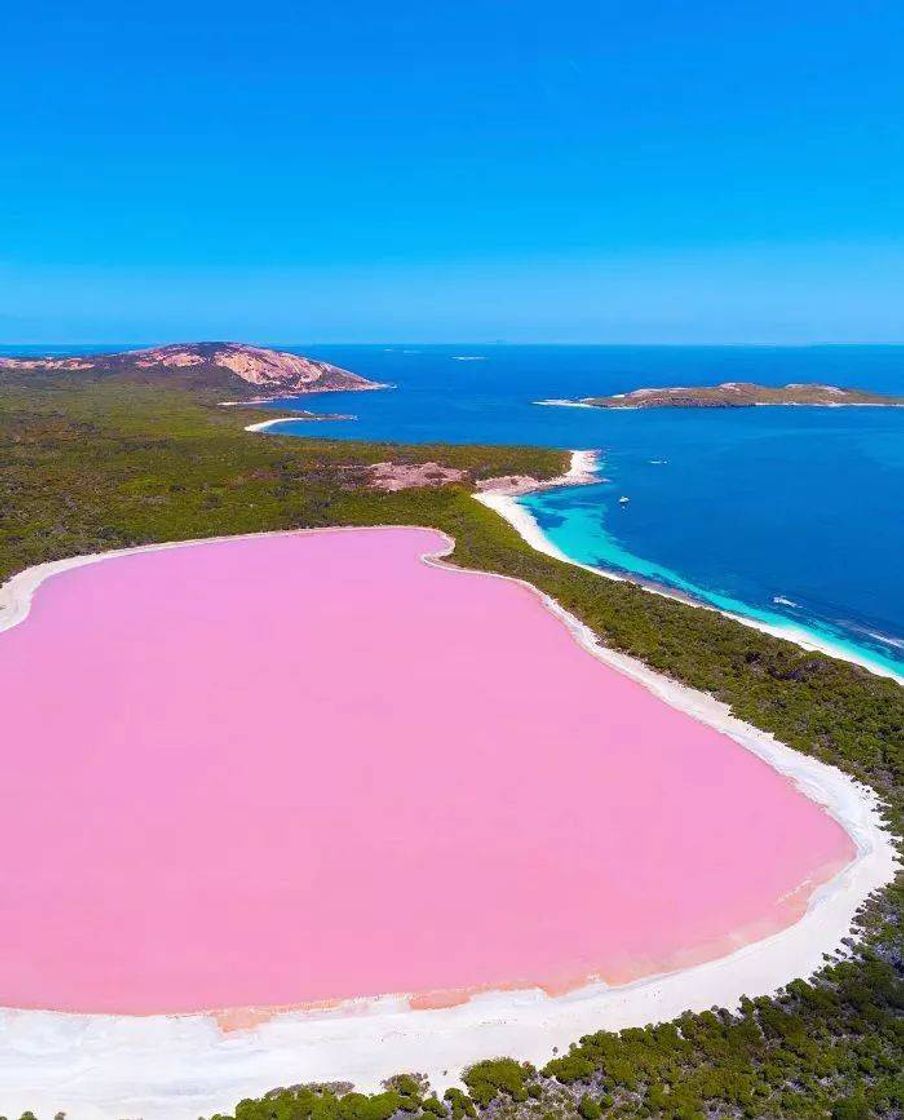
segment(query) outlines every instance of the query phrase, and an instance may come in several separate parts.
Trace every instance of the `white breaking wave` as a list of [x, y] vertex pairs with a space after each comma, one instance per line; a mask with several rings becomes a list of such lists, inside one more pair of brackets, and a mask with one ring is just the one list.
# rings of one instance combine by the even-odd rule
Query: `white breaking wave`
[[594, 407], [585, 402], [577, 400], [561, 399], [544, 399], [531, 402], [536, 405], [589, 409]]
[[899, 649], [904, 649], [904, 640], [895, 638], [872, 631], [864, 631], [868, 636], [886, 645]]

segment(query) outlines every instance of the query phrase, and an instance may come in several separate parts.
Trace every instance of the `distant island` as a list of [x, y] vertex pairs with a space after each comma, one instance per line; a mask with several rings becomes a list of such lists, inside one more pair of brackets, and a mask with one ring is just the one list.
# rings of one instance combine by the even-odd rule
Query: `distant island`
[[642, 388], [630, 392], [598, 397], [588, 397], [575, 400], [541, 400], [536, 404], [611, 409], [689, 408], [734, 408], [772, 405], [821, 406], [873, 406], [904, 407], [904, 396], [891, 396], [868, 391], [813, 383], [791, 383], [783, 387], [771, 387], [749, 382], [727, 382], [715, 386], [697, 387]]
[[218, 391], [235, 399], [228, 403], [247, 403], [309, 393], [370, 390], [387, 387], [334, 365], [291, 353], [233, 342], [199, 342], [92, 355], [0, 358], [0, 376], [24, 375], [30, 381], [43, 375], [59, 376], [69, 373], [110, 378], [126, 383], [164, 385], [181, 389]]

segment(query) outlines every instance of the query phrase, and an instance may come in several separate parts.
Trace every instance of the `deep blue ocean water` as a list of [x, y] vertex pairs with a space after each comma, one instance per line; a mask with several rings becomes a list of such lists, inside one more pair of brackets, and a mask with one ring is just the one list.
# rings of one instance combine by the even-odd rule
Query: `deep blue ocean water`
[[677, 588], [705, 601], [766, 622], [800, 627], [904, 674], [904, 409], [840, 408], [764, 408], [713, 411], [671, 410], [610, 412], [537, 406], [536, 399], [604, 394], [646, 386], [709, 384], [725, 380], [755, 380], [770, 384], [813, 380], [904, 394], [904, 347], [721, 348], [481, 346], [445, 347], [306, 347], [305, 352], [397, 386], [393, 391], [306, 398], [305, 407], [356, 414], [356, 421], [286, 424], [279, 432], [387, 440], [515, 443], [602, 450], [604, 483], [560, 490], [523, 498], [551, 540], [573, 558]]
[[726, 380], [755, 380], [770, 384], [816, 380], [904, 394], [904, 346], [778, 348], [461, 345], [455, 346], [287, 346], [398, 387], [386, 392], [337, 394], [302, 399], [305, 409], [355, 414], [356, 421], [281, 424], [279, 433], [419, 442], [517, 443], [603, 451], [602, 482], [596, 486], [558, 490], [523, 499], [553, 542], [576, 560], [644, 577], [756, 619], [800, 627], [904, 674], [904, 409], [759, 408], [738, 410], [597, 411], [536, 406], [536, 399], [612, 393], [647, 386], [710, 384]]

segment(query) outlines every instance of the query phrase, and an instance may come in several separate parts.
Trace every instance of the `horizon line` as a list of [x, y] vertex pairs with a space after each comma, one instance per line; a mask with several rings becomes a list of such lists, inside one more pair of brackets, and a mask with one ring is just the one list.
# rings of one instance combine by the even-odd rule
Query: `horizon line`
[[904, 347], [904, 339], [840, 341], [811, 340], [805, 341], [742, 341], [728, 342], [706, 341], [572, 341], [562, 340], [526, 341], [460, 339], [444, 340], [367, 340], [249, 341], [240, 338], [168, 337], [164, 340], [113, 340], [93, 339], [89, 341], [0, 341], [0, 349], [35, 348], [99, 347], [127, 349], [171, 345], [194, 345], [204, 343], [233, 343], [264, 348], [334, 347], [383, 347], [392, 349], [404, 347], [573, 347], [725, 349], [786, 349], [868, 347]]

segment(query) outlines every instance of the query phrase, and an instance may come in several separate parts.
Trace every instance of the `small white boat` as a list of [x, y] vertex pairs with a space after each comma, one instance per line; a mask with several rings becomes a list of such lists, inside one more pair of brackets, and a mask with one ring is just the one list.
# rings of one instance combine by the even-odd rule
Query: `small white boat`
[[619, 504], [624, 505], [629, 504], [630, 498], [626, 496], [621, 496], [618, 500]]

